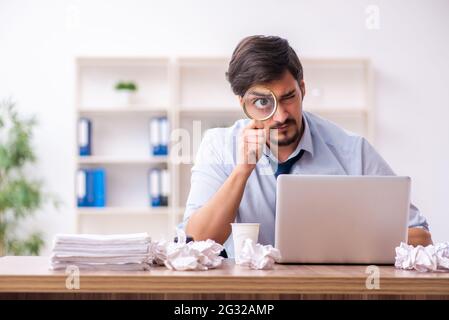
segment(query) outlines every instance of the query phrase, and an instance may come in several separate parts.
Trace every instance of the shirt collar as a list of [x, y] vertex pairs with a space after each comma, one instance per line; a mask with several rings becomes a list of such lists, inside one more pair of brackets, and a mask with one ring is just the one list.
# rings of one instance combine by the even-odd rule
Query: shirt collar
[[[313, 157], [314, 151], [312, 137], [309, 125], [307, 119], [305, 112], [303, 115], [303, 120], [302, 122], [304, 127], [304, 131], [299, 143], [298, 144], [296, 148], [293, 152], [288, 158], [287, 160], [295, 156], [302, 150], [309, 152]], [[265, 143], [263, 150], [263, 153], [273, 161], [277, 162], [278, 160], [267, 146]]]

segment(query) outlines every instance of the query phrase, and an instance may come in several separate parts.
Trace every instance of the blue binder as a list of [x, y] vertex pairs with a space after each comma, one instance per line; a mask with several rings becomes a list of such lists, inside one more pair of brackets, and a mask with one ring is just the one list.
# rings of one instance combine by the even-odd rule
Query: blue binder
[[151, 151], [152, 155], [157, 156], [164, 156], [168, 154], [168, 144], [169, 136], [168, 121], [167, 117], [153, 117], [150, 121], [150, 139]]
[[151, 151], [152, 155], [156, 156], [160, 155], [160, 126], [159, 119], [155, 117], [150, 120], [150, 138], [151, 144], [150, 142], [151, 147]]
[[94, 197], [94, 182], [92, 170], [88, 169], [87, 171], [86, 169], [86, 193], [87, 197], [86, 202], [86, 206], [91, 207], [93, 206], [95, 198]]
[[96, 207], [104, 207], [106, 202], [106, 177], [105, 170], [102, 168], [99, 168], [92, 170], [93, 180], [93, 206]]
[[159, 148], [159, 154], [162, 155], [168, 155], [168, 144], [169, 136], [168, 121], [167, 117], [162, 117], [160, 118], [159, 119], [160, 141]]
[[161, 193], [161, 197], [160, 195], [161, 201], [161, 206], [168, 206], [168, 202], [170, 187], [170, 178], [169, 173], [167, 169], [164, 169], [160, 171], [160, 177]]
[[80, 169], [77, 172], [77, 180], [76, 184], [77, 192], [77, 203], [78, 207], [86, 207], [88, 203], [87, 200], [87, 174], [86, 170]]
[[106, 174], [105, 169], [101, 168], [96, 168], [94, 169], [82, 169], [78, 170], [77, 184], [77, 202], [79, 207], [104, 207], [106, 204]]
[[153, 207], [160, 207], [162, 203], [161, 202], [161, 179], [160, 170], [158, 169], [150, 169], [148, 173], [148, 187], [150, 199], [150, 205]]
[[78, 137], [79, 155], [82, 156], [91, 156], [92, 125], [91, 121], [89, 119], [85, 118], [80, 118], [78, 122]]

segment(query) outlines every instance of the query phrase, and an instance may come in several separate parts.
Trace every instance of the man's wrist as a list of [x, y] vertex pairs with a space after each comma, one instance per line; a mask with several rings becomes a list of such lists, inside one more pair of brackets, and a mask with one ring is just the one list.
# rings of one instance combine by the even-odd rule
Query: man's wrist
[[249, 164], [237, 164], [233, 171], [235, 173], [240, 176], [242, 175], [246, 177], [247, 178], [250, 176], [255, 167], [255, 165]]

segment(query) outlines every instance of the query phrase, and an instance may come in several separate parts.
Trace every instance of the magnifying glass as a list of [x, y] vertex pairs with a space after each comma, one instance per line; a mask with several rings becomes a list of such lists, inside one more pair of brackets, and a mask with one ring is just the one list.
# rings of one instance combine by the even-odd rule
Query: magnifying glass
[[278, 103], [275, 94], [269, 89], [261, 85], [255, 85], [247, 90], [242, 99], [242, 106], [245, 113], [249, 118], [262, 121], [271, 118], [277, 110]]

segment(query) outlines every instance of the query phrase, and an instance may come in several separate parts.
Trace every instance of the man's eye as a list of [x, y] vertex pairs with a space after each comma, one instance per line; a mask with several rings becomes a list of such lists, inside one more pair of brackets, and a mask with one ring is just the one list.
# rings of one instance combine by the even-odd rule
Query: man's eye
[[269, 102], [270, 101], [266, 98], [260, 98], [255, 100], [254, 105], [258, 108], [266, 108], [268, 106]]

